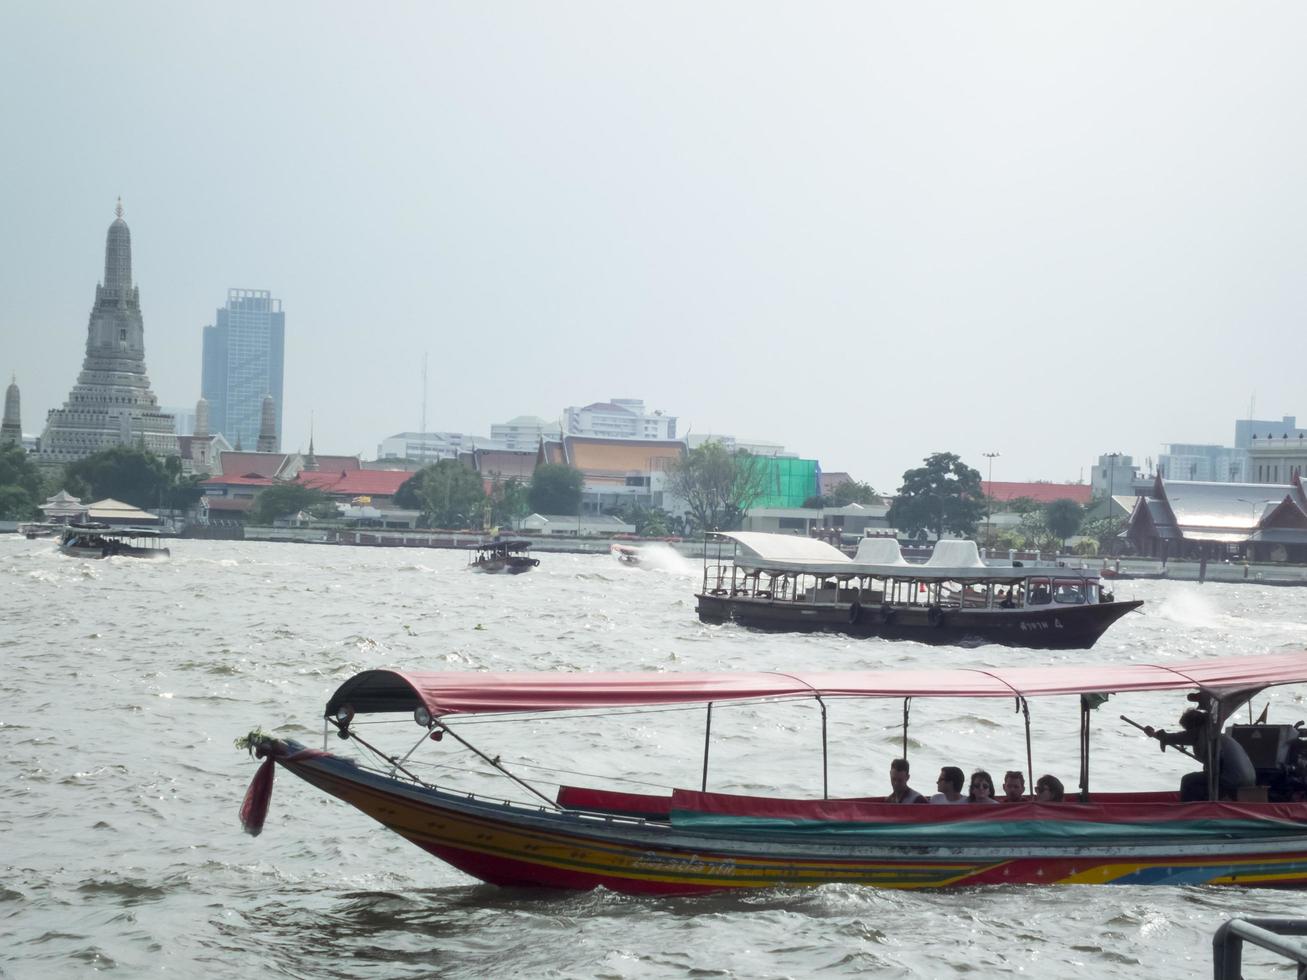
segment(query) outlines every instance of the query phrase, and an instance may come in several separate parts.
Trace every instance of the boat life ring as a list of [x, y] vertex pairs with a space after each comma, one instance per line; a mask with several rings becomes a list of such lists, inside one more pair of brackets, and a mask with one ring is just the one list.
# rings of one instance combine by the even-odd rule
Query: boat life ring
[[852, 624], [857, 622], [861, 614], [861, 607], [859, 602], [855, 600], [850, 604], [849, 611], [849, 623]]
[[889, 603], [884, 603], [880, 608], [881, 617], [883, 622], [887, 624], [891, 622], [894, 619], [896, 611]]
[[945, 617], [943, 609], [938, 605], [931, 605], [927, 611], [927, 621], [931, 627], [940, 627], [944, 625]]

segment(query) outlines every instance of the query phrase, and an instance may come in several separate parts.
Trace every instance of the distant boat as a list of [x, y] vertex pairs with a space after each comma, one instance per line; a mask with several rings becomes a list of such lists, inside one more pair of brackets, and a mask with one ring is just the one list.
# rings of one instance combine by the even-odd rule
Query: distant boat
[[153, 559], [170, 557], [170, 549], [161, 545], [159, 532], [153, 529], [133, 528], [116, 528], [106, 524], [70, 524], [63, 527], [63, 533], [58, 549], [64, 554], [74, 557], [98, 559], [117, 556]]
[[625, 544], [613, 543], [610, 547], [610, 552], [620, 563], [633, 566], [639, 566], [644, 562], [640, 547]]
[[908, 563], [894, 538], [864, 538], [854, 559], [824, 542], [790, 535], [756, 532], [722, 532], [711, 534], [708, 541], [720, 543], [719, 554], [710, 559], [707, 548], [697, 609], [700, 620], [775, 631], [828, 632], [936, 644], [996, 643], [1009, 646], [1054, 649], [1089, 649], [1114, 622], [1142, 605], [1142, 600], [1118, 601], [1101, 585], [1099, 572], [1057, 563], [985, 562], [972, 541], [940, 541], [925, 564]]
[[468, 567], [479, 572], [518, 574], [526, 572], [539, 565], [539, 560], [529, 556], [530, 542], [525, 540], [497, 540], [472, 546]]
[[24, 534], [28, 540], [58, 536], [64, 529], [66, 524], [52, 522], [33, 522], [19, 525], [17, 529], [18, 533]]

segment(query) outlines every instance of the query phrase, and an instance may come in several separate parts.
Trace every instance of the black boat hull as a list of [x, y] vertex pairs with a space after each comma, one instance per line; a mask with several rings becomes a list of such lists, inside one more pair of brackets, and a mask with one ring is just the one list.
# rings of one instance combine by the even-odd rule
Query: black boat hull
[[1052, 605], [1035, 609], [942, 610], [934, 607], [870, 606], [845, 603], [820, 605], [727, 595], [697, 594], [699, 620], [715, 624], [732, 622], [749, 628], [780, 632], [834, 632], [858, 637], [913, 641], [937, 645], [973, 646], [989, 643], [1007, 646], [1046, 649], [1089, 649], [1115, 621], [1143, 604], [1140, 600], [1080, 605]]

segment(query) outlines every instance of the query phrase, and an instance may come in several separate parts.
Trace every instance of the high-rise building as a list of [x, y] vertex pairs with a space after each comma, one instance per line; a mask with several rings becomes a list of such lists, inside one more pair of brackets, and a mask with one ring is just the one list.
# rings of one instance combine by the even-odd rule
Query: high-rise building
[[83, 368], [63, 408], [50, 410], [36, 459], [43, 464], [70, 463], [115, 445], [140, 445], [159, 456], [177, 454], [177, 441], [173, 417], [160, 408], [145, 371], [143, 325], [138, 288], [132, 283], [130, 234], [120, 200], [107, 234], [104, 281], [96, 287], [95, 301], [90, 314]]
[[209, 405], [210, 432], [223, 434], [230, 443], [252, 447], [257, 444], [261, 426], [264, 396], [271, 395], [275, 409], [276, 452], [280, 448], [283, 426], [284, 315], [280, 300], [273, 298], [268, 290], [229, 289], [226, 306], [217, 310], [214, 325], [204, 327], [201, 393]]

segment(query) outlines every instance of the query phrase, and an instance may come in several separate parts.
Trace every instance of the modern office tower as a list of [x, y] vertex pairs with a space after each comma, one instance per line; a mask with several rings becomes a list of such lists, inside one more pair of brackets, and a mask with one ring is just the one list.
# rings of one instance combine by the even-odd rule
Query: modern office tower
[[90, 314], [83, 368], [63, 408], [50, 410], [36, 459], [43, 464], [65, 464], [117, 445], [140, 445], [157, 455], [172, 455], [178, 451], [173, 417], [159, 407], [145, 369], [143, 327], [138, 288], [132, 284], [130, 235], [120, 200], [107, 234], [104, 281], [96, 287], [95, 301]]
[[275, 451], [279, 449], [282, 431], [284, 348], [284, 316], [279, 299], [273, 298], [268, 290], [229, 289], [226, 306], [217, 310], [215, 324], [204, 328], [201, 395], [208, 402], [210, 432], [223, 434], [232, 445], [255, 446], [261, 431], [263, 397], [271, 395], [275, 409]]

